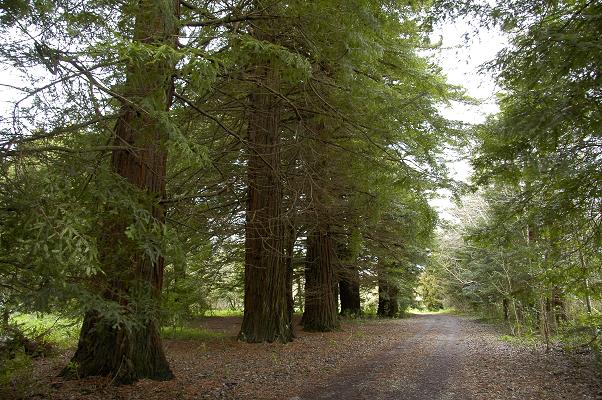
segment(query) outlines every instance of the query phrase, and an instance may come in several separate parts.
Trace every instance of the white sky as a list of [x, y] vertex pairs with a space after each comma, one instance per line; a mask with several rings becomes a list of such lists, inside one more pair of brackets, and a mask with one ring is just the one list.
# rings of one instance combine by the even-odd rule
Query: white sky
[[[436, 27], [432, 37], [433, 43], [442, 40], [442, 47], [435, 55], [435, 59], [442, 68], [450, 83], [464, 87], [468, 95], [481, 101], [481, 104], [474, 106], [459, 103], [455, 103], [450, 107], [442, 108], [442, 113], [445, 117], [469, 123], [482, 123], [488, 114], [494, 114], [499, 110], [495, 98], [497, 88], [492, 77], [479, 72], [479, 68], [485, 63], [494, 59], [496, 55], [507, 43], [507, 38], [498, 31], [490, 31], [481, 29], [475, 34], [467, 20], [458, 19], [452, 22]], [[469, 183], [472, 172], [468, 161], [464, 159], [465, 155], [454, 152], [449, 152], [448, 159], [451, 178]], [[449, 209], [453, 208], [450, 191], [443, 190], [439, 192], [442, 197], [431, 201], [431, 205], [437, 209], [443, 219], [450, 219]], [[467, 42], [464, 37], [468, 33], [471, 39]]]

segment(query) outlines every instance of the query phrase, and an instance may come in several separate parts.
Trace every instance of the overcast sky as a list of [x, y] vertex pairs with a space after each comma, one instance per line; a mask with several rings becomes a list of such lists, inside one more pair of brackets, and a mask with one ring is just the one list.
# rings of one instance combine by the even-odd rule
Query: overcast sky
[[[506, 45], [507, 40], [499, 31], [480, 30], [476, 35], [472, 34], [474, 30], [466, 20], [459, 19], [451, 23], [445, 24], [436, 28], [432, 36], [433, 43], [442, 39], [442, 48], [435, 53], [435, 59], [442, 68], [450, 83], [460, 85], [465, 88], [468, 95], [480, 100], [482, 104], [474, 106], [456, 103], [449, 107], [442, 110], [444, 116], [453, 119], [469, 123], [480, 123], [484, 121], [487, 115], [496, 113], [498, 109], [495, 99], [497, 89], [492, 77], [479, 72], [479, 68], [485, 63], [495, 58], [496, 54]], [[470, 166], [461, 154], [454, 153], [449, 155], [450, 159], [455, 160], [449, 162], [450, 173], [453, 178], [468, 182], [471, 174]], [[450, 199], [451, 192], [441, 191], [442, 198], [431, 201], [431, 204], [437, 208], [443, 218], [449, 218], [449, 213], [445, 212], [454, 206]], [[470, 40], [466, 41], [464, 37], [466, 33], [470, 33]]]

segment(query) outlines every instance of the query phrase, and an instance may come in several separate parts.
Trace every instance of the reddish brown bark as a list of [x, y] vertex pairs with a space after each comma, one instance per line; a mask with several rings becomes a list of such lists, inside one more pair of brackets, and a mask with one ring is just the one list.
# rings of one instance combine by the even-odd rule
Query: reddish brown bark
[[390, 282], [386, 272], [382, 271], [379, 274], [379, 287], [378, 294], [379, 294], [377, 315], [381, 317], [392, 318], [397, 317], [400, 311], [399, 306], [399, 288], [392, 282]]
[[285, 248], [285, 264], [287, 272], [287, 276], [286, 280], [287, 286], [287, 296], [289, 312], [292, 315], [294, 312], [293, 280], [294, 272], [293, 260], [294, 252], [294, 248], [297, 237], [296, 230], [293, 226], [290, 226], [287, 233], [287, 242]]
[[[85, 315], [77, 350], [72, 359], [72, 367], [64, 369], [63, 375], [89, 376], [94, 375], [111, 375], [114, 383], [130, 383], [141, 378], [164, 380], [173, 376], [163, 352], [157, 322], [159, 299], [163, 279], [164, 261], [162, 257], [146, 253], [138, 243], [126, 236], [125, 229], [135, 221], [130, 210], [121, 210], [114, 206], [101, 229], [100, 260], [107, 280], [102, 283], [100, 275], [96, 284], [105, 300], [114, 303], [124, 318], [120, 322], [110, 318], [98, 310], [90, 310]], [[175, 65], [172, 60], [166, 58], [146, 60], [129, 65], [120, 115], [116, 123], [114, 145], [126, 148], [112, 152], [111, 170], [132, 186], [132, 192], [139, 195], [140, 207], [147, 210], [151, 217], [149, 222], [159, 235], [166, 215], [159, 203], [165, 191], [166, 151], [164, 147], [167, 135], [163, 119], [171, 104], [173, 88], [172, 78]], [[159, 2], [152, 0], [140, 0], [135, 13], [134, 41], [156, 46], [167, 45], [176, 46], [178, 0]]]
[[360, 282], [360, 278], [358, 269], [350, 252], [347, 247], [340, 247], [338, 253], [338, 258], [341, 262], [339, 268], [339, 286], [341, 315], [348, 316], [357, 316], [361, 315]]
[[285, 233], [282, 217], [282, 191], [280, 179], [280, 160], [281, 156], [279, 99], [268, 88], [278, 88], [278, 73], [270, 65], [257, 67], [257, 76], [261, 83], [250, 97], [252, 110], [249, 118], [248, 133], [249, 158], [248, 163], [248, 200], [245, 235], [245, 286], [244, 315], [239, 338], [248, 342], [287, 342], [292, 340], [292, 317], [288, 295], [289, 289], [287, 284], [289, 277], [284, 252]]
[[335, 261], [336, 257], [332, 238], [328, 233], [328, 229], [318, 229], [309, 235], [307, 242], [307, 247], [305, 277], [305, 309], [302, 322], [304, 330], [325, 332], [337, 329], [339, 325], [337, 306], [337, 282], [335, 267]]

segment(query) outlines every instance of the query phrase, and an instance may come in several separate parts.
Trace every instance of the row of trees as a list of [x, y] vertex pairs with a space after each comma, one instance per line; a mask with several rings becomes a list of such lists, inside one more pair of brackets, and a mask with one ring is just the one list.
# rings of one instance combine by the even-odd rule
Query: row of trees
[[244, 315], [239, 338], [248, 342], [292, 341], [293, 282], [302, 276], [304, 299], [303, 328], [325, 332], [338, 327], [338, 310], [347, 315], [360, 313], [360, 281], [379, 287], [379, 315], [395, 316], [412, 297], [418, 263], [424, 263], [436, 218], [427, 201], [436, 189], [447, 184], [440, 154], [458, 135], [452, 124], [439, 116], [436, 106], [461, 96], [420, 53], [429, 48], [426, 23], [420, 19], [428, 3], [369, 0], [271, 1], [136, 0], [54, 1], [3, 1], [1, 32], [7, 40], [0, 48], [0, 58], [13, 78], [2, 85], [14, 100], [2, 124], [0, 136], [0, 253], [1, 307], [7, 323], [13, 311], [62, 311], [71, 315], [84, 315], [78, 348], [65, 375], [112, 375], [115, 382], [126, 383], [140, 378], [169, 379], [172, 375], [160, 342], [161, 302], [172, 312], [203, 306], [207, 281], [218, 282], [222, 293], [244, 289]]
[[474, 150], [475, 182], [483, 187], [479, 196], [471, 197], [458, 216], [459, 224], [451, 228], [441, 243], [441, 249], [430, 280], [432, 293], [441, 293], [456, 304], [470, 305], [484, 311], [495, 311], [513, 324], [518, 333], [535, 327], [547, 339], [557, 331], [568, 331], [570, 337], [583, 336], [587, 342], [598, 343], [602, 323], [599, 310], [602, 291], [601, 252], [601, 196], [600, 173], [602, 162], [600, 127], [602, 111], [600, 30], [602, 26], [602, 3], [594, 1], [527, 2], [513, 1], [496, 14], [511, 35], [512, 43], [489, 67], [498, 73], [498, 82], [503, 91], [500, 96], [500, 113], [476, 129], [477, 145]]

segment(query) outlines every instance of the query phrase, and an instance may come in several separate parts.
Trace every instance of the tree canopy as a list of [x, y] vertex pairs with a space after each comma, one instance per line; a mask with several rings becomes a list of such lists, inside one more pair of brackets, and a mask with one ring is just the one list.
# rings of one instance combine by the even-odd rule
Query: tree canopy
[[[0, 306], [5, 327], [14, 314], [33, 312], [59, 313], [82, 321], [79, 344], [64, 376], [110, 375], [115, 383], [173, 377], [161, 345], [160, 326], [181, 324], [211, 308], [243, 308], [244, 314], [238, 339], [247, 342], [287, 342], [294, 339], [293, 313], [303, 312], [302, 325], [308, 331], [339, 330], [339, 314], [356, 317], [371, 308], [381, 317], [396, 317], [420, 303], [433, 308], [449, 305], [501, 314], [517, 333], [537, 326], [545, 338], [575, 324], [596, 336], [600, 325], [600, 202], [601, 50], [602, 4], [597, 1], [534, 1], [478, 2], [362, 0], [273, 1], [139, 0], [50, 1], [0, 0], [0, 62], [7, 77], [0, 84], [7, 96], [0, 121]], [[451, 85], [428, 53], [438, 47], [428, 39], [434, 23], [460, 15], [469, 16], [484, 27], [499, 27], [510, 37], [510, 45], [483, 69], [497, 78], [500, 111], [482, 124], [467, 126], [441, 116], [442, 106], [468, 99], [462, 88]], [[440, 189], [455, 187], [443, 158], [461, 143], [469, 143], [474, 174], [472, 189], [454, 224], [438, 230], [439, 217], [430, 202]]]

